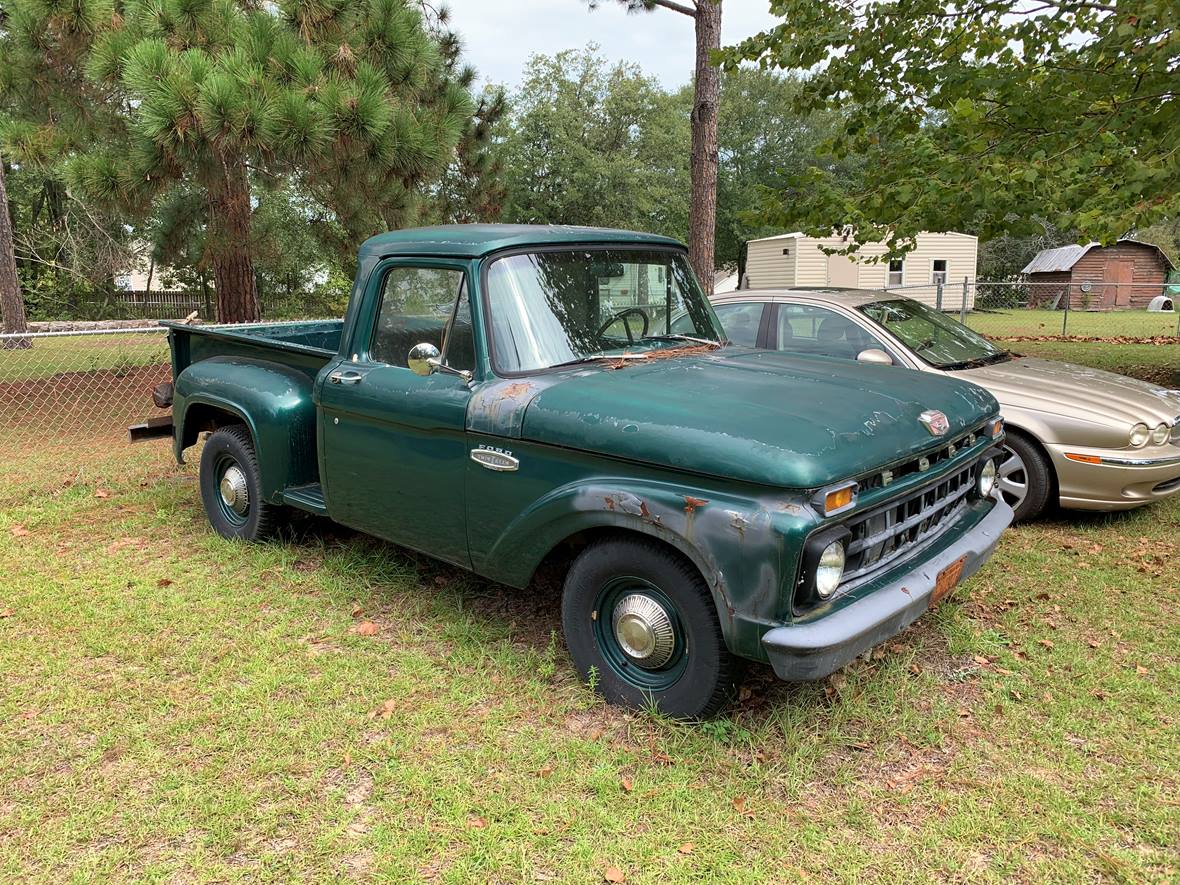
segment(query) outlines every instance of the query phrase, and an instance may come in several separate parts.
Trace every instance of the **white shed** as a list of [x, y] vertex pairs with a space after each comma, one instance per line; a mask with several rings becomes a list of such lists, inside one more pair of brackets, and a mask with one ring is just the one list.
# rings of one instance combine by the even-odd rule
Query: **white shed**
[[978, 241], [975, 236], [954, 232], [917, 234], [915, 249], [899, 260], [871, 262], [867, 259], [883, 256], [887, 250], [883, 243], [868, 243], [853, 255], [825, 254], [822, 249], [844, 248], [849, 238], [838, 236], [815, 238], [796, 232], [749, 241], [743, 288], [836, 287], [876, 289], [904, 289], [906, 296], [935, 305], [939, 280], [943, 283], [943, 307], [957, 309], [962, 302], [963, 282], [967, 280], [968, 308], [973, 305], [977, 261]]

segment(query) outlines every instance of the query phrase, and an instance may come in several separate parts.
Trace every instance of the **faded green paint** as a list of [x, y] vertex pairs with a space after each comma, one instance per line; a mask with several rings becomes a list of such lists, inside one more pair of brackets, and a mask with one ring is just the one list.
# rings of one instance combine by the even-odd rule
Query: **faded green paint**
[[[614, 369], [597, 364], [503, 380], [491, 372], [484, 333], [482, 271], [498, 252], [536, 245], [626, 245], [683, 250], [675, 241], [643, 234], [581, 228], [480, 225], [395, 232], [371, 239], [360, 249], [358, 274], [344, 323], [269, 324], [231, 329], [172, 326], [177, 455], [195, 440], [194, 432], [216, 407], [245, 421], [255, 436], [268, 500], [281, 501], [284, 490], [320, 481], [328, 514], [337, 521], [464, 566], [491, 579], [523, 588], [547, 554], [573, 536], [610, 529], [638, 532], [667, 542], [695, 564], [711, 588], [728, 644], [735, 653], [765, 661], [761, 639], [770, 628], [792, 621], [791, 600], [804, 538], [824, 523], [809, 503], [816, 490], [833, 482], [857, 479], [941, 447], [917, 421], [922, 410], [938, 408], [950, 418], [951, 434], [977, 427], [998, 411], [993, 397], [978, 388], [940, 377], [900, 376], [896, 369], [730, 347]], [[367, 359], [383, 267], [406, 257], [457, 267], [468, 274], [477, 361], [471, 385], [451, 375], [421, 376]], [[863, 495], [855, 513], [961, 468], [981, 456], [992, 441], [983, 439], [950, 460]], [[520, 462], [515, 472], [491, 472], [468, 457], [479, 446], [508, 452]], [[934, 553], [972, 529], [991, 507], [979, 501], [931, 549]], [[915, 564], [906, 560], [826, 608], [836, 611]], [[355, 385], [333, 384], [328, 377], [337, 370], [357, 372], [363, 379]]]

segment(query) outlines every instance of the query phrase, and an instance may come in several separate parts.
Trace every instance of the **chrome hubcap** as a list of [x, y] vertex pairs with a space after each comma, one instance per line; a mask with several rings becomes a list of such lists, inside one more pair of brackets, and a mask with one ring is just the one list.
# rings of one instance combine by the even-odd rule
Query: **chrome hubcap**
[[219, 488], [221, 497], [225, 506], [240, 516], [244, 516], [249, 510], [249, 494], [245, 474], [237, 465], [231, 465], [225, 471], [221, 478]]
[[1010, 448], [1005, 447], [1003, 451], [1003, 458], [998, 467], [997, 478], [997, 485], [1003, 498], [1008, 505], [1014, 509], [1018, 508], [1028, 495], [1028, 477], [1025, 464], [1016, 452]]
[[630, 594], [619, 600], [614, 609], [612, 620], [615, 637], [625, 654], [642, 667], [653, 669], [663, 666], [672, 656], [675, 645], [675, 635], [671, 618], [663, 606], [650, 597], [642, 594]]

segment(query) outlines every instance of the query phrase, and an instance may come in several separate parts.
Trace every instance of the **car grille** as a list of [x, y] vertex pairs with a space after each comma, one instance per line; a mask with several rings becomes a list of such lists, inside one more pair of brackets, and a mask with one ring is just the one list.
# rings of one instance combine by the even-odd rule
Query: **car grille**
[[858, 514], [846, 523], [852, 535], [847, 546], [847, 565], [840, 587], [841, 593], [863, 582], [892, 563], [934, 540], [954, 519], [965, 505], [965, 499], [975, 486], [977, 472], [980, 462], [977, 460], [952, 473], [863, 514]]

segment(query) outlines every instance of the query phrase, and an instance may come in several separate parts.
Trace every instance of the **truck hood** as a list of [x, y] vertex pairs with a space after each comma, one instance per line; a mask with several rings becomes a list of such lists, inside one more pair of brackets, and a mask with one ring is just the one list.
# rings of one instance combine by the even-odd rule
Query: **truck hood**
[[[999, 411], [995, 399], [981, 388], [949, 378], [841, 360], [729, 348], [712, 353], [632, 362], [615, 371], [599, 365], [585, 371], [546, 376], [546, 381], [528, 401], [518, 433], [524, 439], [692, 472], [784, 488], [813, 489], [876, 470], [885, 465], [937, 448], [956, 433], [974, 427]], [[936, 440], [918, 418], [927, 409], [942, 410], [952, 429]]]
[[1180, 391], [1172, 391], [1125, 376], [1073, 364], [1034, 358], [1019, 357], [1004, 363], [948, 373], [952, 377], [972, 382], [984, 387], [996, 397], [1002, 408], [1041, 412], [1125, 428], [1143, 421], [1153, 427], [1162, 422], [1172, 422], [1180, 413]]

